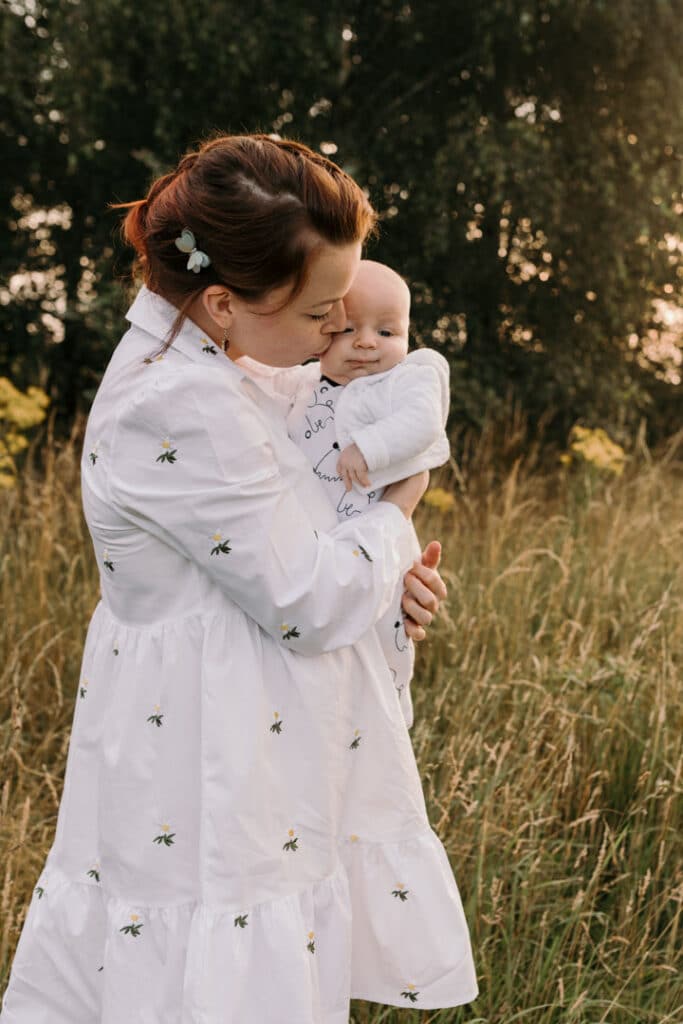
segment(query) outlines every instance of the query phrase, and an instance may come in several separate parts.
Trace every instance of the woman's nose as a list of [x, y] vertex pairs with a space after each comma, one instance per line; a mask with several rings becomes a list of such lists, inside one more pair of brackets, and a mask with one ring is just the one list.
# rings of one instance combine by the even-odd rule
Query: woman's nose
[[321, 333], [325, 334], [332, 333], [338, 333], [344, 329], [346, 325], [346, 313], [342, 300], [334, 304], [330, 312], [321, 329]]

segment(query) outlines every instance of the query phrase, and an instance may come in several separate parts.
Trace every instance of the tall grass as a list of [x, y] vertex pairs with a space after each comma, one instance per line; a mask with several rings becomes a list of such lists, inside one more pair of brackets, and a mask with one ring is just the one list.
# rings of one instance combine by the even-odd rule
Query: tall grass
[[[444, 513], [422, 504], [415, 522], [422, 540], [443, 541], [442, 571], [450, 593], [417, 656], [412, 737], [432, 823], [448, 850], [469, 921], [481, 995], [470, 1006], [429, 1012], [353, 1001], [352, 1024], [474, 1021], [545, 1024], [663, 1024], [683, 1021], [681, 975], [682, 833], [683, 491], [682, 436], [654, 460], [643, 445], [622, 478], [605, 478], [588, 469], [543, 472], [537, 464], [538, 450], [520, 443], [520, 424], [512, 423], [504, 441], [492, 435], [461, 441], [462, 458], [432, 480], [456, 495], [453, 509]], [[4, 990], [13, 952], [35, 881], [53, 837], [85, 630], [99, 596], [97, 570], [81, 511], [78, 472], [81, 424], [68, 443], [59, 446], [49, 434], [42, 444], [42, 467], [26, 466], [18, 491], [0, 493], [0, 569], [2, 604], [0, 631], [0, 887], [0, 990]]]

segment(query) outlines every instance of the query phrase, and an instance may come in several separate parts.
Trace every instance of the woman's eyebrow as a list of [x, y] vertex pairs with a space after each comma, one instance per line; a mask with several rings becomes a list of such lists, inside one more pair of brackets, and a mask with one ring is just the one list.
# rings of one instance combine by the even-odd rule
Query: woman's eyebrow
[[310, 305], [310, 308], [315, 308], [318, 306], [331, 303], [335, 303], [342, 300], [338, 298], [323, 300], [316, 303]]

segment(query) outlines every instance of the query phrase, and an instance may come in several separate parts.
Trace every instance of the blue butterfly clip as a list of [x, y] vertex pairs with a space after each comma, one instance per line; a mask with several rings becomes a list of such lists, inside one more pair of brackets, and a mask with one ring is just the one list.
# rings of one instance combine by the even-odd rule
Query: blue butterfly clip
[[197, 273], [203, 268], [209, 266], [211, 262], [210, 258], [207, 254], [196, 247], [196, 241], [193, 233], [189, 228], [184, 228], [179, 237], [175, 239], [175, 245], [182, 253], [190, 253], [187, 264], [187, 269]]

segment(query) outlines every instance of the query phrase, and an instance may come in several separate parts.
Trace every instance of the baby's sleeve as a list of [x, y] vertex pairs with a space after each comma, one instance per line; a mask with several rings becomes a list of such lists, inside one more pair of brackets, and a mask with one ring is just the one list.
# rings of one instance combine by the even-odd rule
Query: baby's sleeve
[[275, 428], [254, 400], [238, 386], [208, 374], [203, 367], [183, 367], [182, 372], [149, 383], [120, 413], [112, 447], [110, 484], [112, 502], [124, 518], [153, 534], [196, 564], [273, 638], [302, 654], [313, 655], [354, 643], [376, 622], [389, 605], [404, 563], [411, 561], [411, 526], [396, 504], [379, 501], [362, 516], [338, 524], [329, 531], [316, 531], [290, 480], [282, 477], [269, 432]]
[[392, 463], [398, 463], [413, 458], [429, 448], [444, 432], [441, 393], [441, 382], [437, 371], [433, 366], [419, 365], [411, 368], [409, 372], [398, 374], [391, 390], [391, 410], [388, 414], [366, 425], [356, 427], [350, 430], [350, 437], [363, 454], [370, 473], [384, 469]]

